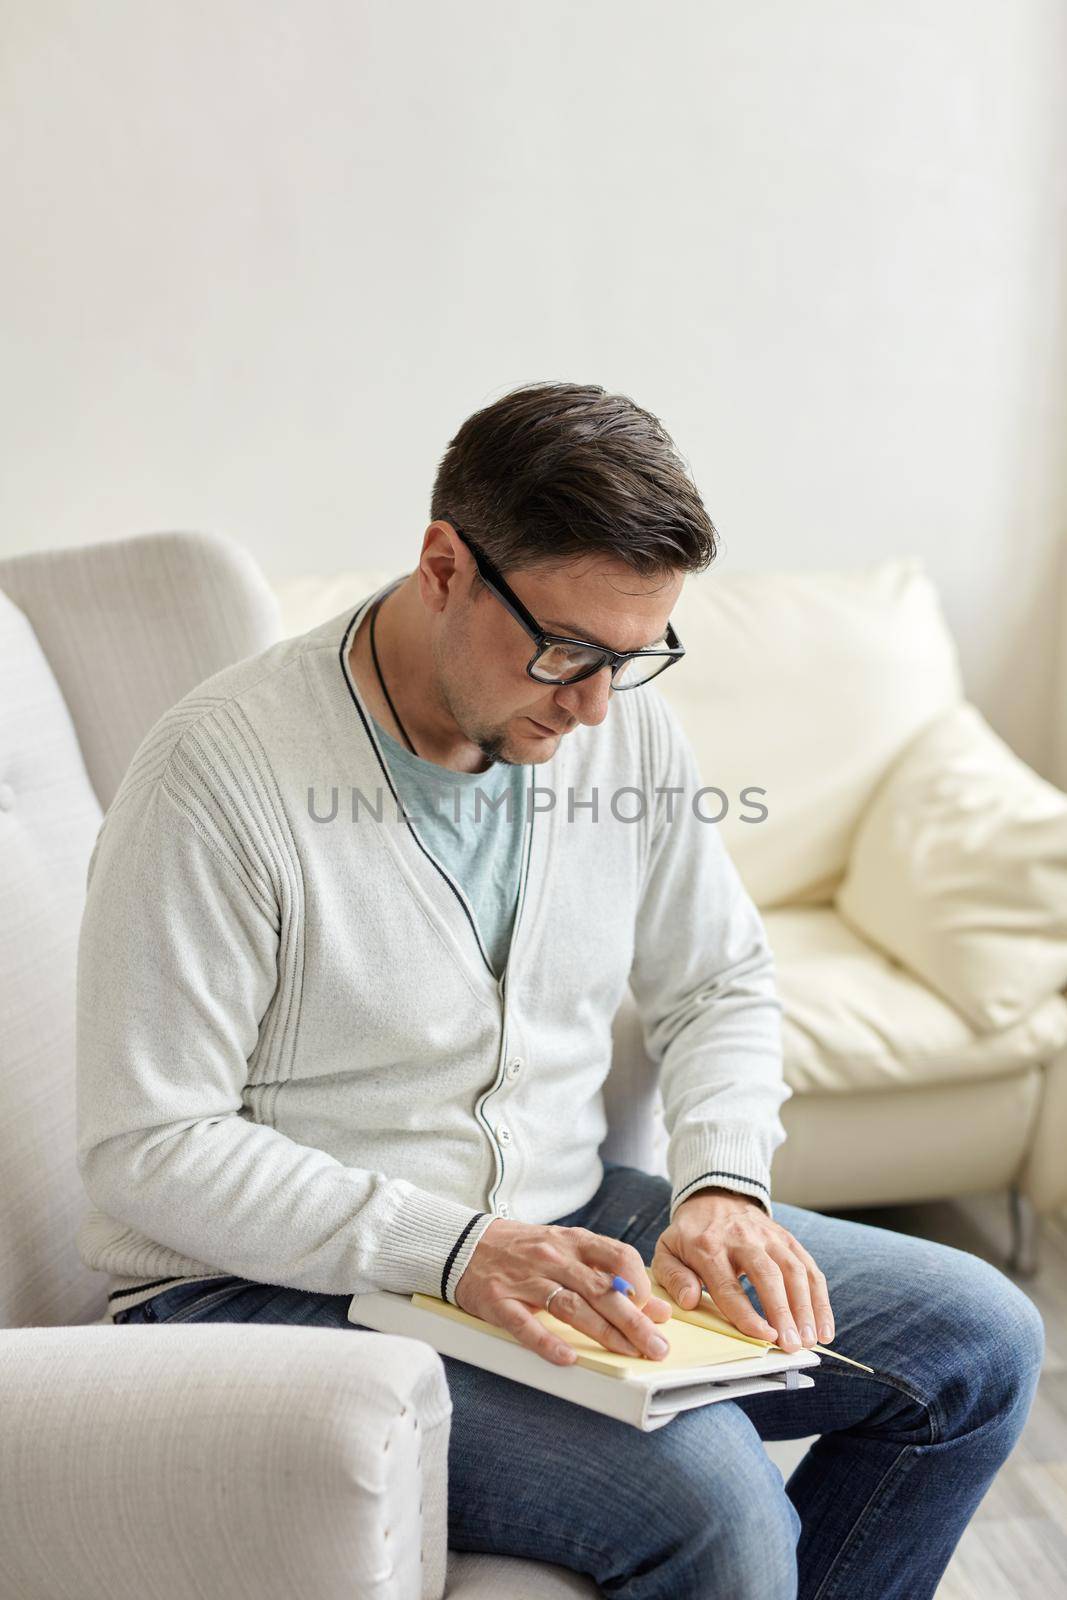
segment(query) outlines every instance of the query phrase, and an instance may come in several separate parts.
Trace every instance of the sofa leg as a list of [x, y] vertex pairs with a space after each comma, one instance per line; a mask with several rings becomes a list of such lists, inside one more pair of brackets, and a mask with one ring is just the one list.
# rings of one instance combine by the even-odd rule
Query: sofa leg
[[1039, 1269], [1041, 1220], [1031, 1201], [1020, 1189], [1013, 1187], [1009, 1195], [1011, 1230], [1011, 1247], [1007, 1264], [1008, 1270], [1020, 1277], [1033, 1278]]

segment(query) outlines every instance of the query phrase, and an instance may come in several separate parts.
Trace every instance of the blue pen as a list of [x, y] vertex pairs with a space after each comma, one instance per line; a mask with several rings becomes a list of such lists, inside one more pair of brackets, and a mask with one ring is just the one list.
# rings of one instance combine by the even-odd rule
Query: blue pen
[[634, 1290], [633, 1285], [619, 1275], [614, 1275], [612, 1281], [611, 1289], [632, 1297], [634, 1296]]

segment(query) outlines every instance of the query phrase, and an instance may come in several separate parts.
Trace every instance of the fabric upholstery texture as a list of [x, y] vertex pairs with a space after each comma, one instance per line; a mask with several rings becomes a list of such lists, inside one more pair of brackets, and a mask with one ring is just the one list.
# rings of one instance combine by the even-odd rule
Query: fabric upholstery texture
[[281, 631], [278, 603], [249, 552], [233, 540], [193, 533], [158, 533], [70, 549], [32, 553], [0, 561], [0, 589], [29, 617], [78, 730], [86, 767], [101, 805], [107, 808], [136, 747], [155, 720], [191, 688], [221, 668], [265, 648]]
[[0, 1002], [3, 1020], [0, 1059], [0, 1164], [4, 1190], [0, 1218], [0, 1324], [83, 1322], [101, 1299], [101, 1280], [82, 1265], [74, 1248], [74, 1234], [87, 1205], [75, 1158], [74, 987], [78, 936], [87, 865], [101, 817], [68, 710], [30, 623], [10, 599], [0, 592], [0, 954]]
[[595, 1600], [600, 1592], [595, 1583], [585, 1576], [558, 1566], [498, 1556], [449, 1552], [447, 1600], [568, 1600]]
[[0, 1378], [4, 1423], [0, 1433], [0, 1593], [12, 1600], [205, 1600], [295, 1600], [435, 1600], [443, 1593], [447, 1507], [447, 1443], [451, 1404], [439, 1355], [418, 1341], [379, 1334], [263, 1323], [191, 1325], [29, 1329], [0, 1334]]

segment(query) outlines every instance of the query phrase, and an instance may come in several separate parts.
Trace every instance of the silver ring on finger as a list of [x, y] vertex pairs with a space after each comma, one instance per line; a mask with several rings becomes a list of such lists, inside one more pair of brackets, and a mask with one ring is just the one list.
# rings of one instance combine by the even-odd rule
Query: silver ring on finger
[[554, 1297], [563, 1290], [564, 1285], [556, 1285], [549, 1293], [545, 1302], [544, 1309], [549, 1310]]

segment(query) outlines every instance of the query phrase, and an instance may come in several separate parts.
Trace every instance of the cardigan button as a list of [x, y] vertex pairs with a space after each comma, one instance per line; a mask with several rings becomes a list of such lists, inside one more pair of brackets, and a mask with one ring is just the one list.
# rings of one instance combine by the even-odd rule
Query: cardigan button
[[513, 1079], [517, 1077], [522, 1069], [523, 1063], [520, 1058], [516, 1058], [508, 1063], [506, 1070], [506, 1074], [509, 1079]]
[[511, 1143], [512, 1137], [510, 1129], [506, 1125], [502, 1124], [497, 1127], [496, 1132], [497, 1138], [500, 1144], [505, 1146]]
[[496, 1212], [499, 1217], [506, 1219], [510, 1217], [510, 1205], [506, 1202], [500, 1202], [496, 1208]]

